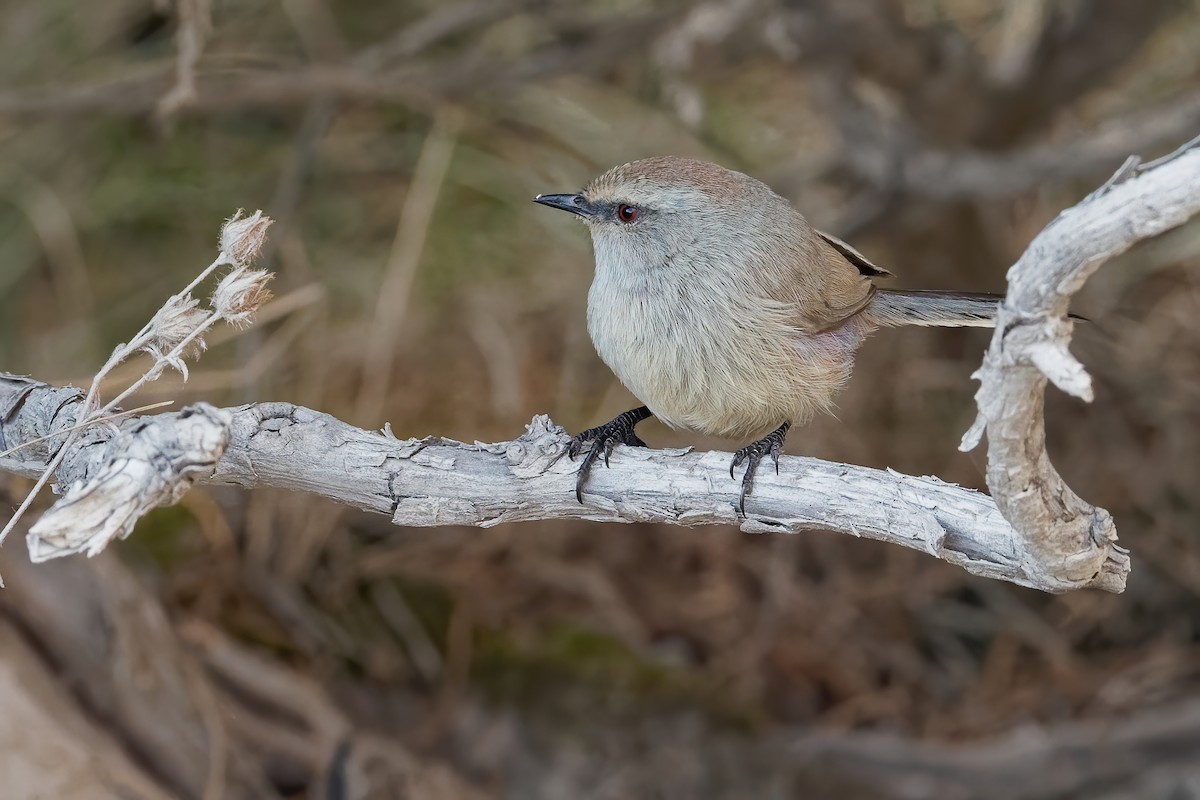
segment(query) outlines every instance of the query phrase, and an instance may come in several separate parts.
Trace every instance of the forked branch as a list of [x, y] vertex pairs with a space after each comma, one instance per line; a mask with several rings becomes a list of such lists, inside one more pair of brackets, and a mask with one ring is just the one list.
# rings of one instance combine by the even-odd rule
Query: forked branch
[[1139, 241], [1181, 225], [1200, 210], [1200, 138], [1164, 158], [1143, 166], [1132, 157], [1104, 186], [1058, 216], [1033, 241], [1008, 274], [1009, 290], [999, 312], [996, 330], [977, 377], [982, 383], [976, 395], [980, 415], [964, 436], [960, 449], [973, 449], [986, 431], [989, 443], [987, 483], [1001, 511], [1014, 528], [1031, 560], [1025, 567], [1039, 584], [1057, 592], [1095, 585], [1119, 563], [1122, 574], [1128, 570], [1128, 555], [1119, 545], [1110, 513], [1079, 498], [1055, 471], [1046, 453], [1043, 405], [1047, 379], [1063, 391], [1089, 402], [1092, 398], [1091, 377], [1068, 350], [1072, 325], [1065, 315], [1070, 298], [1102, 264]]

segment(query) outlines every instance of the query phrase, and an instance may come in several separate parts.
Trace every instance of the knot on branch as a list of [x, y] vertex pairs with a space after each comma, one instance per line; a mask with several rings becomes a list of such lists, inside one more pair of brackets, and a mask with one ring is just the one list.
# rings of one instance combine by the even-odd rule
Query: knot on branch
[[30, 556], [34, 563], [84, 551], [90, 556], [102, 551], [115, 538], [128, 536], [137, 520], [152, 508], [177, 502], [197, 478], [210, 475], [229, 444], [232, 413], [201, 403], [176, 413], [144, 418], [137, 424], [122, 431], [105, 443], [103, 461], [89, 469], [87, 476], [70, 485], [63, 498], [41, 517], [26, 535]]
[[[998, 322], [999, 332], [995, 339], [999, 347], [998, 364], [1005, 366], [1031, 364], [1062, 391], [1090, 403], [1093, 398], [1091, 379], [1083, 366], [1068, 350], [1075, 323], [1070, 318], [1043, 314], [1028, 316], [1002, 308]], [[989, 350], [988, 359], [994, 354]]]
[[513, 474], [519, 477], [534, 477], [546, 472], [565, 455], [570, 439], [568, 432], [545, 414], [535, 416], [526, 427], [526, 432], [511, 442], [507, 443], [503, 453]]

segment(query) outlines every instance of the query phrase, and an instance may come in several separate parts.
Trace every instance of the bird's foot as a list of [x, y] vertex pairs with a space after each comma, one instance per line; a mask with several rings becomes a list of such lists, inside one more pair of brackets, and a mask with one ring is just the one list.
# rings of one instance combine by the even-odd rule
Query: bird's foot
[[747, 463], [739, 496], [738, 509], [740, 514], [745, 515], [745, 500], [752, 490], [755, 472], [760, 462], [765, 456], [770, 455], [774, 463], [776, 473], [779, 473], [779, 458], [787, 433], [790, 428], [790, 422], [786, 422], [777, 429], [763, 438], [740, 449], [735, 453], [730, 466], [730, 477], [734, 478], [734, 469], [743, 463]]
[[623, 413], [607, 423], [581, 432], [572, 438], [567, 448], [567, 455], [573, 460], [586, 449], [587, 451], [577, 473], [576, 490], [577, 500], [582, 504], [582, 489], [596, 460], [602, 455], [606, 468], [614, 447], [618, 444], [641, 447], [647, 446], [635, 433], [635, 425], [653, 415], [648, 408], [643, 406]]

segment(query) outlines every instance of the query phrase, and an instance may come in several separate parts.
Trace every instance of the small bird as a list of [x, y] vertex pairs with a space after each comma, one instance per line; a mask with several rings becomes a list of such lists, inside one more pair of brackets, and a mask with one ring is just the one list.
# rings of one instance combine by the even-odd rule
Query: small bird
[[634, 431], [637, 423], [654, 415], [672, 428], [753, 441], [735, 453], [729, 472], [746, 463], [737, 508], [743, 515], [758, 464], [769, 454], [775, 465], [789, 429], [833, 408], [833, 399], [849, 380], [858, 346], [877, 328], [902, 325], [993, 327], [1000, 295], [975, 293], [878, 289], [871, 279], [891, 275], [845, 242], [814, 229], [789, 202], [756, 179], [711, 163], [676, 157], [655, 157], [628, 163], [605, 172], [576, 194], [538, 194], [534, 202], [576, 214], [590, 229], [595, 255], [595, 276], [588, 295], [588, 331], [600, 356], [643, 405], [573, 437], [567, 452], [573, 459], [588, 448], [577, 475], [576, 498], [582, 503], [583, 486], [600, 455], [607, 463], [615, 444], [646, 446]]

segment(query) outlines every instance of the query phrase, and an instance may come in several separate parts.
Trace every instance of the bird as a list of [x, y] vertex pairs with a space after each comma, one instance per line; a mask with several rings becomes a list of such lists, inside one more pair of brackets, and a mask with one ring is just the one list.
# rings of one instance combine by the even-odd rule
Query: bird
[[834, 399], [849, 381], [859, 345], [876, 329], [903, 326], [993, 327], [1001, 295], [987, 293], [880, 288], [875, 282], [892, 274], [837, 237], [816, 230], [792, 204], [758, 179], [713, 163], [674, 156], [641, 159], [609, 169], [576, 193], [537, 194], [536, 203], [573, 214], [588, 227], [593, 245], [595, 269], [587, 304], [587, 328], [598, 355], [643, 405], [572, 437], [565, 451], [573, 460], [583, 453], [574, 491], [581, 505], [586, 482], [598, 458], [607, 464], [616, 445], [645, 446], [634, 427], [653, 415], [671, 428], [751, 442], [733, 453], [729, 475], [745, 464], [736, 508], [743, 516], [759, 464], [769, 456], [779, 472], [779, 456], [789, 430], [833, 409]]

